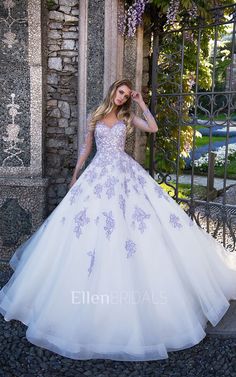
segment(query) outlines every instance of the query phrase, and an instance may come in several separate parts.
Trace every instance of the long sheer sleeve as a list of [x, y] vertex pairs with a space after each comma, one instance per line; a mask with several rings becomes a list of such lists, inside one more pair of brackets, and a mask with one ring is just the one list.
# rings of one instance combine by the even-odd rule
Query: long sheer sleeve
[[78, 158], [80, 158], [82, 156], [86, 156], [85, 160], [88, 157], [92, 149], [93, 139], [93, 135], [94, 133], [89, 124], [91, 119], [91, 113], [89, 113], [86, 120], [86, 126], [84, 129], [83, 136], [83, 140], [82, 145], [78, 153]]
[[91, 117], [91, 113], [89, 113], [86, 120], [86, 125], [84, 128], [83, 136], [83, 140], [81, 146], [81, 147], [78, 152], [77, 169], [81, 169], [83, 166], [86, 160], [87, 159], [91, 152], [93, 143], [94, 131], [91, 127], [90, 124]]
[[136, 115], [132, 111], [132, 118], [131, 122], [133, 126], [143, 131], [151, 133], [152, 132], [156, 132], [157, 130], [156, 122], [149, 109], [148, 108], [145, 112], [145, 120], [140, 117]]

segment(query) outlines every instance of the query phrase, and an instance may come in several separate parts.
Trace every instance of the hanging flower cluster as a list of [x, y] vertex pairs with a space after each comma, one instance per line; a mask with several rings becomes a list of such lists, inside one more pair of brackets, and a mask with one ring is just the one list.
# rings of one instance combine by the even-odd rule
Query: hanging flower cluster
[[151, 0], [135, 0], [132, 5], [128, 6], [126, 2], [125, 5], [125, 9], [124, 14], [120, 14], [118, 20], [118, 31], [123, 35], [127, 34], [128, 37], [133, 37], [135, 34], [137, 27], [141, 24], [143, 15], [145, 8], [146, 4]]
[[[134, 37], [137, 27], [141, 24], [146, 5], [153, 2], [153, 0], [126, 0], [124, 7], [124, 12], [120, 13], [118, 17], [118, 30], [120, 34], [125, 35], [125, 34], [129, 37]], [[194, 1], [191, 2], [191, 7], [187, 8], [183, 6], [182, 2], [179, 0], [171, 0], [166, 14], [166, 25], [171, 26], [175, 24], [181, 17], [182, 11], [185, 10], [185, 15], [187, 14], [191, 20], [198, 18], [198, 8]]]
[[180, 1], [178, 0], [171, 0], [170, 3], [167, 13], [167, 20], [166, 24], [169, 25], [171, 25], [175, 23], [177, 19], [177, 16], [179, 12], [180, 5]]
[[[166, 25], [173, 25], [177, 20], [178, 16], [180, 12], [180, 0], [171, 0], [169, 6], [167, 13], [167, 20]], [[192, 1], [192, 6], [187, 11], [189, 16], [193, 19], [197, 17], [198, 15], [198, 9], [196, 5]]]

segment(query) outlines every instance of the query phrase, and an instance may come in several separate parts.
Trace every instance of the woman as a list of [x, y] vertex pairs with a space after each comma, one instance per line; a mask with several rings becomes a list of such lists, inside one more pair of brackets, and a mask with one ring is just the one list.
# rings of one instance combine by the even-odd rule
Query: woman
[[[105, 126], [112, 127], [118, 123], [118, 116], [121, 120], [125, 119], [130, 125], [132, 117], [132, 125], [146, 132], [156, 132], [158, 129], [156, 122], [151, 113], [145, 104], [140, 93], [132, 90], [132, 85], [129, 80], [123, 79], [125, 80], [118, 80], [111, 85], [109, 89], [106, 97], [102, 104], [98, 107], [93, 116], [91, 121], [91, 115], [88, 117], [87, 122], [91, 122], [92, 125], [86, 129], [86, 135], [84, 144], [73, 175], [70, 187], [76, 182], [78, 173], [91, 151], [93, 138], [93, 132], [97, 121], [102, 121], [102, 117], [106, 121]], [[131, 99], [138, 103], [142, 110], [147, 122], [131, 113], [130, 109], [131, 103]]]
[[[226, 251], [215, 239], [198, 227], [178, 205], [137, 162], [124, 152], [126, 127], [135, 127], [148, 132], [157, 132], [157, 124], [144, 102], [140, 93], [132, 90], [131, 82], [125, 79], [115, 81], [111, 86], [104, 101], [88, 118], [85, 141], [76, 165], [69, 191], [63, 200], [32, 237], [15, 252], [9, 263], [16, 271], [0, 292], [0, 310], [6, 320], [18, 319], [27, 325], [26, 337], [32, 343], [72, 359], [91, 359], [96, 358], [134, 361], [163, 359], [168, 357], [167, 352], [191, 347], [201, 341], [206, 334], [204, 330], [208, 320], [215, 326], [229, 308], [229, 300], [236, 297], [236, 272]], [[91, 150], [94, 136], [98, 152], [77, 180], [78, 174]], [[130, 110], [132, 98], [142, 108], [145, 120], [133, 114]]]

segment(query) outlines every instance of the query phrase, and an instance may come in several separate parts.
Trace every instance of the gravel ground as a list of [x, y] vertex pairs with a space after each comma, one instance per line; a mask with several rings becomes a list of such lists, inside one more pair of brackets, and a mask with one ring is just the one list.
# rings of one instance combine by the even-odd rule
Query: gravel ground
[[[169, 358], [165, 360], [142, 362], [120, 362], [116, 361], [99, 359], [82, 361], [65, 358], [45, 349], [35, 346], [28, 342], [25, 337], [26, 327], [20, 321], [12, 320], [8, 322], [4, 320], [2, 315], [0, 315], [0, 377], [59, 377], [63, 376], [68, 377], [80, 377], [84, 376], [101, 377], [121, 377], [125, 376], [134, 377], [143, 377], [147, 376], [156, 377], [208, 377], [212, 376], [217, 377], [236, 377], [236, 339], [226, 339], [206, 336], [201, 343], [194, 347], [181, 351], [169, 353]], [[6, 267], [6, 271], [0, 275], [0, 286], [4, 285], [13, 271]]]

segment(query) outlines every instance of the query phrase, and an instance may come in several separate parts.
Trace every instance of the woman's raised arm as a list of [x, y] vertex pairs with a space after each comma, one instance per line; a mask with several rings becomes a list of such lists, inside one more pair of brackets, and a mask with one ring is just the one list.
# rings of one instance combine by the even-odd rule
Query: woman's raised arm
[[144, 116], [146, 120], [145, 120], [138, 116], [133, 113], [131, 114], [133, 115], [132, 122], [131, 120], [133, 126], [143, 131], [151, 133], [154, 133], [158, 131], [158, 127], [155, 120], [150, 111], [147, 107], [146, 108], [143, 112], [143, 116]]

